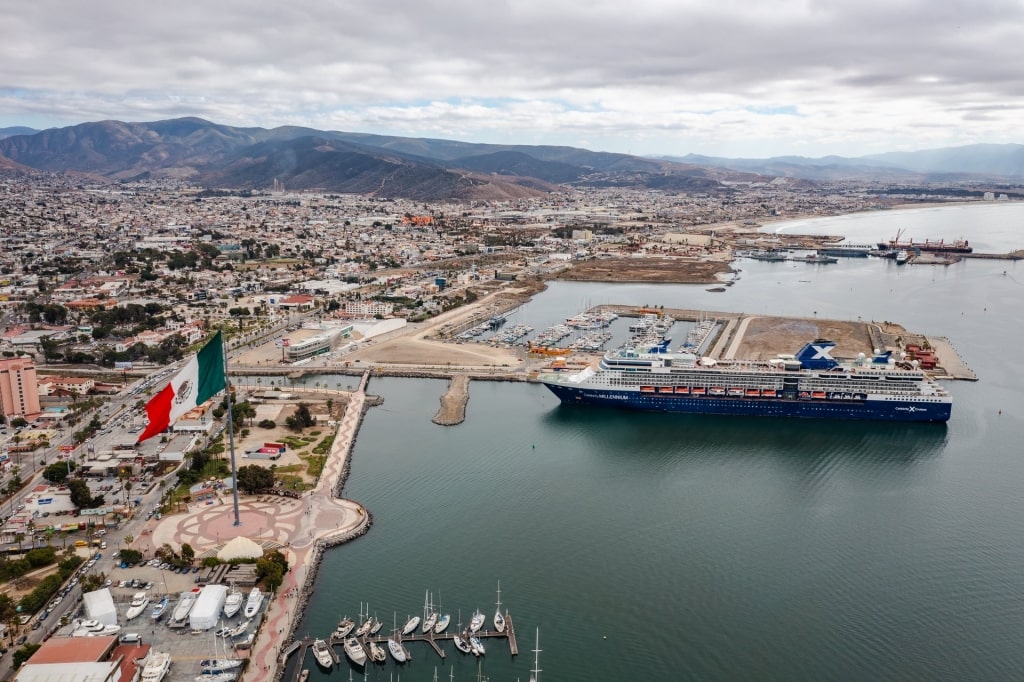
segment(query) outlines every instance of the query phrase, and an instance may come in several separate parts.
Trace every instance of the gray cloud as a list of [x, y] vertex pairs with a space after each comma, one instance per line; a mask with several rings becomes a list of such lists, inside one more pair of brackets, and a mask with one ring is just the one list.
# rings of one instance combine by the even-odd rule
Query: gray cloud
[[[858, 151], [979, 141], [1016, 141], [1016, 115], [1024, 89], [1019, 69], [1024, 11], [1020, 3], [992, 0], [970, 3], [784, 0], [773, 3], [678, 0], [504, 2], [327, 0], [310, 4], [187, 0], [141, 6], [121, 0], [81, 3], [36, 0], [31, 3], [6, 2], [0, 60], [0, 125], [58, 125], [105, 118], [144, 120], [193, 114], [232, 124], [273, 126], [288, 123], [402, 134], [441, 134], [479, 140], [518, 135], [603, 146], [636, 152], [716, 152], [716, 145], [786, 153]], [[779, 115], [795, 108], [802, 116]]]

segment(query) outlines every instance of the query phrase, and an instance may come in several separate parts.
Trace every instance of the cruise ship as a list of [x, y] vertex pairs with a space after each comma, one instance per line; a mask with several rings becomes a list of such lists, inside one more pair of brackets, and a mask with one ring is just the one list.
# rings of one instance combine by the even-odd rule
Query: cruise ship
[[914, 363], [896, 363], [888, 351], [841, 364], [831, 356], [834, 341], [819, 339], [806, 344], [796, 355], [782, 355], [766, 362], [720, 361], [683, 352], [658, 352], [661, 347], [649, 350], [623, 349], [606, 353], [601, 361], [576, 373], [556, 372], [537, 376], [564, 404], [608, 406], [643, 410], [688, 413], [923, 422], [947, 422], [951, 415], [952, 396]]

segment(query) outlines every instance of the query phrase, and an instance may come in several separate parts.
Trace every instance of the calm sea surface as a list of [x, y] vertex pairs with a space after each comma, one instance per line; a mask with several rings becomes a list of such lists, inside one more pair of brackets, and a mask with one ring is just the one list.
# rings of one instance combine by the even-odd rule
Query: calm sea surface
[[[362, 601], [389, 625], [421, 612], [425, 591], [464, 624], [476, 607], [493, 615], [497, 581], [518, 633], [520, 655], [513, 659], [503, 643], [492, 639], [482, 663], [459, 655], [449, 643], [444, 662], [424, 645], [413, 643], [411, 664], [368, 669], [370, 680], [445, 680], [528, 680], [535, 628], [540, 627], [542, 680], [1017, 680], [1024, 668], [1024, 374], [1017, 353], [1024, 335], [1024, 267], [1010, 261], [966, 261], [950, 267], [896, 266], [890, 261], [851, 259], [831, 266], [743, 261], [738, 281], [724, 293], [708, 293], [705, 287], [558, 283], [518, 312], [515, 320], [541, 328], [597, 303], [647, 304], [771, 314], [899, 321], [914, 331], [948, 336], [981, 380], [950, 384], [956, 400], [949, 426], [827, 422], [649, 414], [562, 407], [542, 385], [473, 383], [466, 423], [444, 428], [430, 423], [446, 382], [374, 378], [369, 388], [386, 402], [370, 410], [360, 432], [345, 495], [366, 504], [376, 521], [369, 535], [327, 553], [313, 599], [295, 632], [326, 637], [343, 614], [357, 615]], [[985, 251], [1024, 247], [1024, 205], [858, 215], [856, 242], [883, 238], [913, 219], [915, 239], [966, 237]], [[348, 662], [328, 675], [309, 659], [312, 679], [349, 679]], [[823, 232], [842, 233], [853, 218], [817, 223]], [[960, 232], [943, 232], [952, 222], [965, 226]]]

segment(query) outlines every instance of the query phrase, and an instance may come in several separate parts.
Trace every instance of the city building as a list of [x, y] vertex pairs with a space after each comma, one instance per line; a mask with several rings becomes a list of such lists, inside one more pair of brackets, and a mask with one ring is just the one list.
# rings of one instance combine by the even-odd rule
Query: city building
[[35, 366], [31, 360], [22, 358], [0, 360], [0, 410], [6, 416], [19, 416], [32, 415], [40, 412], [40, 407]]

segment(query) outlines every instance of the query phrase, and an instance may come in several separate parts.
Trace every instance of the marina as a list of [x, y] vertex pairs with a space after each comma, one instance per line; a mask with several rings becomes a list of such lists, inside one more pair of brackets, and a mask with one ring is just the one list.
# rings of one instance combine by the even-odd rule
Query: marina
[[[300, 664], [294, 667], [291, 679], [295, 682], [300, 682], [302, 674], [309, 674], [301, 664], [310, 651], [319, 664], [329, 669], [328, 659], [334, 665], [340, 664], [342, 660], [335, 650], [336, 646], [348, 651], [358, 647], [363, 653], [362, 663], [352, 661], [360, 667], [371, 660], [382, 664], [383, 659], [373, 659], [364, 653], [377, 646], [381, 651], [389, 650], [394, 654], [396, 650], [403, 653], [393, 657], [400, 664], [412, 659], [405, 647], [406, 644], [419, 642], [428, 645], [441, 660], [445, 659], [447, 654], [441, 644], [459, 639], [464, 633], [451, 632], [437, 633], [432, 627], [423, 632], [415, 632], [411, 634], [401, 634], [350, 636], [339, 636], [335, 633], [325, 639], [312, 639], [308, 637], [294, 642], [281, 653], [285, 660], [296, 654]], [[517, 656], [519, 652], [513, 619], [507, 610], [503, 615], [504, 631], [481, 629], [472, 632], [472, 637], [481, 640], [506, 640], [510, 656]]]

